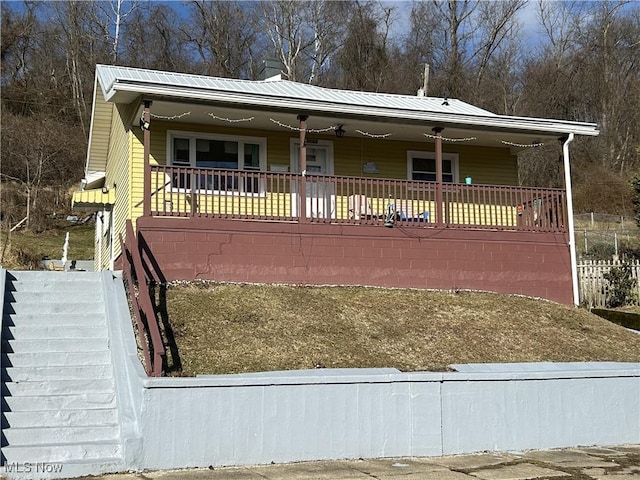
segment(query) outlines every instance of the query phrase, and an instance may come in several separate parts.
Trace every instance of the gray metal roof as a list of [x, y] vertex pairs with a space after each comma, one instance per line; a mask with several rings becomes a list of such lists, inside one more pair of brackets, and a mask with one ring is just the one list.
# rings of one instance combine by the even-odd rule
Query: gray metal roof
[[274, 80], [256, 81], [232, 79], [116, 66], [98, 65], [96, 69], [105, 98], [109, 98], [111, 92], [122, 82], [138, 82], [157, 85], [181, 87], [273, 97], [283, 97], [345, 105], [397, 109], [412, 111], [487, 116], [496, 116], [493, 113], [456, 99], [448, 99], [445, 106], [445, 100], [441, 98], [343, 90], [326, 88], [284, 80]]
[[151, 100], [160, 99], [167, 101], [229, 106], [234, 108], [257, 109], [264, 111], [282, 111], [340, 118], [357, 118], [363, 120], [401, 124], [421, 123], [449, 128], [507, 132], [531, 135], [564, 136], [570, 134], [595, 136], [599, 134], [596, 124], [552, 119], [508, 116], [495, 114], [458, 100], [437, 98], [331, 89], [281, 80], [249, 81], [115, 66], [97, 65], [96, 75], [107, 102], [129, 103], [142, 96]]

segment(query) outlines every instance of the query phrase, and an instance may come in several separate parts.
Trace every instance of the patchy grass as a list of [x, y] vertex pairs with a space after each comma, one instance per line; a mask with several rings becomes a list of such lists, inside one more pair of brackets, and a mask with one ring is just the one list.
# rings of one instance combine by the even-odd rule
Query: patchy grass
[[330, 368], [367, 367], [394, 367], [404, 371], [443, 370], [453, 363], [563, 361], [640, 361], [640, 336], [604, 320], [584, 310], [535, 299], [486, 293], [449, 293], [412, 290], [351, 287], [301, 287], [202, 283], [170, 286], [166, 293], [167, 310], [179, 352], [184, 375], [230, 373], [313, 368], [318, 366]]
[[21, 269], [37, 269], [41, 260], [45, 257], [59, 260], [62, 256], [66, 233], [69, 232], [69, 247], [67, 256], [68, 260], [88, 260], [94, 257], [94, 244], [95, 226], [93, 222], [82, 225], [76, 225], [63, 222], [58, 222], [41, 232], [20, 229], [10, 233], [3, 231], [1, 236], [0, 243], [1, 262], [4, 268]]

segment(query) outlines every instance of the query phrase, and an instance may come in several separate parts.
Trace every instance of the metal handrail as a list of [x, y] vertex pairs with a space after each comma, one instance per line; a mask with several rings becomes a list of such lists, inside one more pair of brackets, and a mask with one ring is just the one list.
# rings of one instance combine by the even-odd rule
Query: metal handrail
[[145, 369], [148, 376], [157, 377], [164, 375], [164, 361], [166, 353], [160, 332], [159, 324], [149, 291], [149, 282], [143, 266], [138, 244], [130, 219], [126, 221], [126, 242], [120, 233], [120, 239], [123, 255], [123, 272], [128, 288], [145, 362]]

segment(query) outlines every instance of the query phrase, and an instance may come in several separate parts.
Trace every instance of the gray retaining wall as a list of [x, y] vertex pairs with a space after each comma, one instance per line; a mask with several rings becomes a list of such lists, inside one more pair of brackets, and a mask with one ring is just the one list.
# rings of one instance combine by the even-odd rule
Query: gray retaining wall
[[333, 369], [187, 378], [147, 378], [139, 363], [128, 310], [113, 308], [110, 315], [113, 354], [116, 359], [118, 388], [131, 389], [118, 395], [123, 413], [124, 431], [130, 436], [127, 461], [132, 469], [154, 469], [259, 464], [325, 459], [408, 456], [432, 456], [469, 453], [488, 450], [506, 451], [587, 445], [640, 444], [640, 364], [570, 364], [550, 369], [548, 363], [504, 372], [504, 368], [441, 373], [403, 373], [393, 369]]

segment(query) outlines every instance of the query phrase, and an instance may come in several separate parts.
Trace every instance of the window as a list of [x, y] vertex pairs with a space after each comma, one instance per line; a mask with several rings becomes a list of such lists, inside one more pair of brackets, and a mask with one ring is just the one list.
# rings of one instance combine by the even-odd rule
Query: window
[[[168, 140], [169, 164], [178, 167], [231, 170], [254, 172], [266, 170], [266, 139], [250, 137], [235, 137], [224, 135], [208, 135], [180, 132], [168, 132]], [[174, 176], [173, 185], [178, 188], [192, 189], [192, 182], [201, 190], [224, 192], [230, 191], [248, 193], [260, 193], [261, 189], [258, 178], [249, 178], [240, 175], [209, 172], [181, 172]]]
[[[408, 179], [413, 180], [436, 182], [436, 164], [434, 152], [418, 151], [408, 151], [407, 156], [408, 174]], [[443, 177], [443, 182], [448, 183], [454, 183], [458, 182], [458, 155], [450, 153], [443, 153], [443, 163], [442, 167]]]

